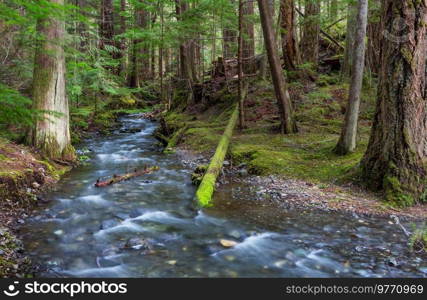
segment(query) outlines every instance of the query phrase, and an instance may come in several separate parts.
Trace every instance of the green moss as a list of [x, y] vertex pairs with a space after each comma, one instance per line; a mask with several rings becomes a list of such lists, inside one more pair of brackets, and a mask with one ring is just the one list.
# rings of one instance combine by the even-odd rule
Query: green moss
[[214, 190], [217, 178], [222, 167], [224, 159], [227, 153], [231, 137], [234, 129], [236, 125], [239, 114], [238, 107], [236, 106], [234, 111], [222, 136], [216, 149], [215, 155], [213, 156], [206, 172], [198, 189], [196, 193], [196, 198], [199, 204], [204, 207], [212, 206], [212, 197]]
[[5, 156], [1, 154], [0, 155], [0, 161], [8, 161], [9, 159]]
[[209, 151], [214, 149], [220, 139], [221, 135], [221, 129], [213, 128], [191, 128], [186, 131], [185, 136], [185, 144], [189, 146], [194, 150], [201, 152]]
[[246, 163], [251, 174], [264, 175], [275, 174], [293, 178], [297, 178], [317, 182], [329, 182], [347, 179], [346, 175], [351, 170], [355, 168], [362, 156], [365, 148], [365, 142], [360, 146], [355, 153], [348, 156], [342, 157], [333, 154], [331, 150], [335, 145], [337, 136], [333, 135], [324, 135], [313, 133], [309, 133], [285, 136], [273, 135], [267, 133], [259, 134], [248, 134], [237, 136], [231, 147], [230, 154], [235, 164]]
[[416, 201], [414, 197], [410, 194], [404, 191], [398, 178], [390, 176], [386, 176], [383, 181], [383, 185], [385, 196], [385, 200], [392, 205], [399, 207], [408, 207], [414, 205]]
[[411, 236], [409, 242], [410, 250], [419, 253], [427, 253], [427, 226], [426, 228], [425, 224], [423, 228], [417, 228], [414, 226], [412, 235]]

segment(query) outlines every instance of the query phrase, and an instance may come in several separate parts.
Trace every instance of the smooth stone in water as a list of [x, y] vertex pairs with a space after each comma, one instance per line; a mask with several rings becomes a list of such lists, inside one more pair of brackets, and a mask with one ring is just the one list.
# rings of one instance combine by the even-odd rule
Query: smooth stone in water
[[117, 220], [111, 219], [110, 220], [106, 220], [102, 221], [100, 228], [101, 230], [105, 230], [116, 226], [120, 223]]
[[221, 245], [226, 248], [230, 248], [236, 246], [238, 243], [234, 241], [230, 240], [221, 239], [220, 242]]

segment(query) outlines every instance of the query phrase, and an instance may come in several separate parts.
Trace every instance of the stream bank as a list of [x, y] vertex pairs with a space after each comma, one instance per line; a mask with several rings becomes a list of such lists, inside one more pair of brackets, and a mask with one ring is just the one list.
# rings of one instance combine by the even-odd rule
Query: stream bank
[[[215, 195], [215, 206], [200, 211], [194, 202], [194, 187], [191, 181], [192, 165], [197, 159], [191, 157], [183, 158], [180, 153], [163, 153], [152, 136], [158, 124], [135, 116], [121, 118], [122, 124], [111, 136], [91, 138], [85, 145], [91, 151], [88, 162], [64, 176], [56, 190], [45, 196], [51, 201], [33, 215], [21, 229], [27, 251], [33, 262], [40, 266], [35, 276], [47, 277], [249, 277], [427, 277], [427, 266], [422, 256], [410, 252], [403, 232], [386, 218], [374, 216], [350, 216], [334, 211], [327, 212], [305, 209], [280, 209], [266, 202], [259, 203], [245, 183], [224, 182]], [[159, 171], [141, 178], [99, 189], [93, 186], [97, 179], [123, 173], [144, 165], [161, 167]], [[404, 226], [409, 226], [409, 222], [403, 221]]]
[[[346, 92], [347, 86], [330, 76], [327, 83], [319, 83], [302, 86], [292, 81], [290, 85], [290, 93], [294, 101], [299, 129], [299, 133], [282, 136], [277, 131], [279, 124], [273, 89], [268, 83], [257, 80], [251, 80], [246, 106], [247, 129], [235, 129], [223, 170], [239, 182], [245, 182], [257, 186], [258, 196], [281, 206], [301, 207], [369, 215], [388, 216], [395, 215], [410, 219], [427, 219], [427, 205], [420, 203], [412, 207], [401, 207], [385, 202], [382, 194], [368, 191], [364, 187], [364, 183], [358, 172], [358, 166], [365, 152], [368, 141], [374, 107], [375, 90], [367, 88], [363, 91], [363, 101], [358, 139], [358, 146], [355, 152], [345, 156], [336, 155], [333, 151], [341, 132], [343, 115], [342, 108], [347, 98]], [[196, 156], [203, 157], [193, 164], [193, 169], [203, 170], [209, 162], [231, 116], [237, 96], [229, 87], [219, 87], [208, 97], [198, 99], [195, 104], [187, 108], [178, 105], [160, 116], [160, 126], [155, 135], [163, 144], [168, 152], [191, 152]], [[175, 99], [174, 103], [181, 103], [180, 99]], [[194, 174], [198, 177], [204, 174]]]
[[53, 187], [63, 174], [70, 170], [70, 167], [58, 164], [54, 162], [43, 159], [34, 149], [13, 143], [5, 139], [0, 138], [0, 253], [0, 277], [24, 277], [31, 273], [31, 263], [24, 253], [23, 244], [17, 233], [17, 228], [26, 222], [26, 218], [30, 215], [34, 208], [42, 204], [44, 200], [40, 195]]

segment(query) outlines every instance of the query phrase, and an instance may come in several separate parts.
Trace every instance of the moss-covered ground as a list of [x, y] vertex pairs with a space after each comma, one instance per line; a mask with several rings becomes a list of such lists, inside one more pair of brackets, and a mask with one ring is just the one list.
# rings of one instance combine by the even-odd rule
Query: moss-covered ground
[[[370, 128], [370, 121], [374, 112], [375, 90], [365, 85], [363, 94], [358, 142], [358, 148], [353, 154], [345, 156], [338, 156], [332, 151], [338, 140], [343, 120], [348, 87], [346, 83], [340, 83], [334, 76], [322, 76], [317, 83], [310, 86], [296, 82], [290, 83], [291, 93], [295, 107], [299, 130], [297, 134], [283, 136], [277, 133], [277, 128], [279, 124], [275, 102], [274, 91], [269, 83], [257, 81], [251, 82], [251, 90], [246, 102], [246, 114], [248, 125], [245, 129], [235, 131], [228, 155], [234, 164], [246, 164], [249, 172], [258, 175], [268, 175], [273, 174], [291, 178], [296, 178], [318, 183], [335, 183], [349, 178], [360, 161], [367, 146]], [[201, 114], [179, 113], [175, 111], [168, 113], [165, 117], [166, 124], [171, 132], [176, 132], [184, 126], [188, 127], [180, 140], [180, 146], [199, 152], [211, 152], [215, 149], [232, 111], [232, 102], [229, 103], [220, 103], [209, 108]]]

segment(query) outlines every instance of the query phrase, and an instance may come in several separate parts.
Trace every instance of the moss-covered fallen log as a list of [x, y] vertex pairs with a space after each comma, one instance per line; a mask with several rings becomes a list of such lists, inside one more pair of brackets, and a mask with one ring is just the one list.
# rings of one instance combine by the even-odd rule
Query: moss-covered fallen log
[[219, 143], [214, 156], [211, 161], [199, 187], [196, 193], [196, 200], [201, 206], [206, 207], [211, 205], [212, 196], [214, 192], [215, 184], [218, 176], [221, 170], [228, 148], [232, 134], [237, 122], [239, 114], [238, 106], [237, 105], [230, 119], [223, 135]]
[[181, 128], [175, 133], [173, 135], [168, 141], [168, 143], [164, 151], [166, 153], [170, 153], [174, 151], [174, 149], [178, 144], [184, 135], [184, 134], [188, 127], [187, 125], [183, 125], [185, 126]]
[[102, 188], [100, 187], [105, 187], [118, 183], [129, 180], [133, 178], [145, 175], [150, 174], [161, 169], [158, 167], [152, 167], [150, 168], [145, 168], [142, 170], [137, 170], [137, 168], [134, 172], [123, 175], [115, 175], [110, 179], [105, 181], [101, 181], [99, 178], [95, 184], [95, 187]]

